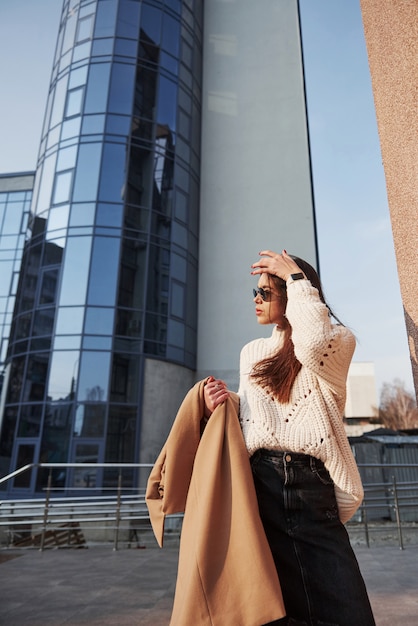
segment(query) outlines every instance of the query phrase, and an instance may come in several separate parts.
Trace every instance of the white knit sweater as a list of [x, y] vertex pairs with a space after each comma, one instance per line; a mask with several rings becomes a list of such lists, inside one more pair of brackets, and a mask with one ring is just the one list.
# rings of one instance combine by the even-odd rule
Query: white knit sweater
[[240, 364], [240, 419], [245, 442], [250, 455], [261, 448], [308, 454], [322, 460], [334, 482], [340, 518], [343, 523], [349, 520], [360, 505], [363, 497], [363, 490], [359, 472], [346, 435], [342, 418], [346, 396], [346, 380], [349, 366], [355, 347], [355, 339], [350, 330], [341, 325], [332, 324], [327, 307], [321, 302], [317, 289], [307, 280], [298, 280], [287, 284], [288, 301], [286, 311], [286, 316], [292, 328], [292, 338], [296, 356], [302, 365], [293, 386], [289, 403], [279, 403], [249, 377], [253, 365], [275, 352], [283, 342], [282, 331], [275, 327], [270, 338], [257, 339], [247, 344], [241, 351]]

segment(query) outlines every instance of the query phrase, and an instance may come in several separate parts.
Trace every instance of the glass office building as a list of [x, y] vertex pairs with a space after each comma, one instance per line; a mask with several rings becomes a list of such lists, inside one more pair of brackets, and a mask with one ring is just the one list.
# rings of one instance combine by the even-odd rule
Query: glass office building
[[[133, 462], [138, 459], [141, 379], [145, 356], [166, 360], [193, 370], [196, 364], [196, 289], [185, 289], [197, 283], [197, 264], [202, 22], [202, 2], [113, 0], [64, 1], [35, 180], [32, 207], [17, 290], [13, 324], [11, 328], [3, 394], [1, 445], [1, 473], [30, 462]], [[46, 484], [43, 472], [34, 473], [14, 480], [13, 489], [41, 490]], [[80, 486], [80, 478], [66, 471], [55, 474], [55, 487]], [[91, 484], [100, 478], [96, 471], [89, 479]], [[107, 475], [101, 475], [101, 485], [108, 486]]]
[[[211, 373], [233, 380], [238, 364], [239, 347], [248, 337], [245, 313], [252, 284], [243, 289], [242, 266], [248, 268], [254, 252], [266, 246], [266, 231], [257, 227], [263, 219], [291, 242], [297, 232], [298, 252], [315, 262], [316, 247], [297, 1], [268, 3], [262, 12], [253, 0], [243, 0], [240, 4], [198, 0], [64, 0], [33, 188], [0, 196], [0, 211], [5, 211], [9, 249], [0, 244], [8, 277], [2, 285], [3, 345], [2, 363], [3, 383], [0, 401], [0, 467], [2, 476], [28, 463], [114, 463], [153, 462], [169, 430], [179, 403], [195, 380]], [[68, 494], [74, 489], [115, 487], [113, 471], [62, 469], [53, 472], [53, 487]], [[8, 494], [34, 494], [43, 492], [48, 477], [43, 469], [15, 477], [7, 486]], [[134, 471], [125, 470], [124, 485], [136, 487], [138, 478]], [[231, 301], [243, 314], [239, 329], [230, 311]], [[230, 224], [238, 218], [240, 240], [231, 236]], [[265, 96], [261, 114], [254, 104], [262, 91]], [[6, 256], [13, 247], [20, 259]], [[281, 207], [292, 206], [292, 210], [276, 209], [276, 196]], [[242, 256], [239, 266], [228, 260]]]

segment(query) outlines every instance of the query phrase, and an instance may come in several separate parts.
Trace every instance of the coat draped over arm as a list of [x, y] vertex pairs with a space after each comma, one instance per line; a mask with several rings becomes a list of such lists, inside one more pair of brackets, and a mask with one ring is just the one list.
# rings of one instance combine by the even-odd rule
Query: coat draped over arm
[[162, 548], [165, 515], [184, 512], [179, 554], [177, 581], [170, 626], [259, 626], [283, 617], [285, 613], [279, 580], [260, 517], [250, 464], [238, 419], [239, 399], [234, 393], [213, 412], [201, 437], [200, 426], [204, 411], [204, 381], [199, 381], [187, 394], [178, 412], [170, 433], [152, 470], [147, 484], [146, 499], [152, 525], [158, 543]]

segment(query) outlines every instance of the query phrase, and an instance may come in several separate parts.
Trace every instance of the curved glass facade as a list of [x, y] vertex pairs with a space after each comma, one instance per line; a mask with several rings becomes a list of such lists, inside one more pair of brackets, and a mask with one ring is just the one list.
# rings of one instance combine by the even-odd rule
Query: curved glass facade
[[[141, 384], [145, 357], [168, 361], [194, 370], [196, 362], [197, 272], [199, 201], [202, 21], [202, 0], [93, 0], [64, 1], [35, 181], [28, 235], [26, 239], [9, 344], [1, 442], [1, 466], [11, 470], [25, 462], [133, 462], [138, 460], [141, 417]], [[87, 477], [71, 470], [54, 475], [55, 488], [113, 487], [113, 476], [92, 471]], [[36, 491], [45, 487], [46, 476], [41, 472], [14, 482], [13, 489]]]

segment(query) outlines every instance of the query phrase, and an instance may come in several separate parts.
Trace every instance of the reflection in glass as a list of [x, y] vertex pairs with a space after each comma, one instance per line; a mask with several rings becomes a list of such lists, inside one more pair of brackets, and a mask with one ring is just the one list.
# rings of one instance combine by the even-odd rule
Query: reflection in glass
[[87, 286], [89, 262], [90, 258], [91, 241], [91, 237], [73, 237], [68, 239], [66, 251], [61, 289], [60, 306], [71, 305], [84, 305]]
[[113, 37], [116, 22], [117, 4], [117, 0], [103, 0], [98, 3], [96, 17], [96, 21], [94, 35], [95, 38], [108, 37]]
[[85, 335], [83, 339], [83, 344], [82, 346], [84, 350], [110, 350], [112, 346], [112, 338], [108, 336], [90, 335]]
[[59, 229], [66, 228], [68, 223], [69, 204], [56, 207], [50, 210], [48, 218], [48, 232], [50, 232]]
[[85, 88], [81, 87], [67, 92], [67, 100], [65, 114], [66, 117], [69, 117], [80, 114], [82, 109], [82, 102], [84, 89]]
[[149, 39], [156, 45], [160, 44], [161, 26], [161, 10], [156, 8], [151, 7], [143, 3], [141, 14], [141, 28]]
[[69, 226], [82, 226], [92, 224], [94, 219], [95, 208], [96, 208], [94, 203], [82, 203], [78, 204], [72, 204]]
[[88, 307], [86, 311], [86, 316], [84, 332], [88, 334], [111, 335], [113, 331], [114, 315], [114, 308], [92, 307]]
[[73, 197], [73, 202], [95, 200], [97, 193], [97, 188], [100, 170], [100, 162], [102, 143], [89, 143], [80, 145], [78, 160], [75, 178]]
[[41, 402], [44, 398], [49, 358], [49, 353], [39, 353], [28, 356], [28, 365], [25, 379], [23, 387], [23, 394], [22, 401], [37, 401]]
[[79, 351], [74, 350], [72, 351], [53, 351], [49, 380], [49, 384], [47, 394], [48, 398], [54, 401], [70, 400], [73, 399], [75, 382], [77, 378], [77, 373], [79, 362]]
[[139, 17], [140, 3], [133, 1], [126, 1], [121, 4], [120, 2], [116, 35], [119, 37], [123, 37], [133, 39], [137, 38], [139, 30]]
[[[34, 462], [35, 448], [35, 444], [20, 444], [18, 450], [17, 458], [16, 463], [16, 469], [21, 468]], [[14, 478], [14, 487], [20, 488], [24, 488], [28, 489], [30, 487], [32, 475], [32, 469], [21, 474], [20, 474]]]
[[100, 201], [119, 202], [123, 199], [125, 176], [126, 145], [112, 144], [107, 143], [104, 145], [99, 194]]
[[110, 73], [110, 64], [106, 63], [107, 64], [95, 64], [91, 65], [89, 75], [86, 97], [84, 111], [86, 113], [98, 113], [106, 111], [107, 98]]
[[115, 305], [115, 295], [118, 272], [118, 267], [120, 244], [120, 238], [94, 237], [93, 250], [91, 263], [90, 280], [88, 295], [88, 304], [93, 305]]
[[77, 43], [90, 38], [92, 33], [93, 17], [95, 16], [91, 15], [79, 20], [78, 25], [76, 37], [76, 41]]
[[102, 134], [104, 131], [104, 126], [106, 117], [103, 113], [99, 115], [88, 115], [84, 116], [83, 120], [82, 129], [82, 135], [97, 134]]
[[102, 402], [107, 401], [109, 381], [110, 359], [110, 353], [106, 352], [94, 352], [84, 351], [81, 358], [79, 382], [78, 385], [78, 401], [98, 401]]
[[81, 334], [83, 321], [84, 307], [60, 307], [58, 310], [56, 330], [56, 335], [68, 334], [70, 335], [77, 334]]
[[[73, 469], [73, 476], [72, 487], [77, 489], [94, 488], [96, 487], [97, 479], [97, 469], [89, 467]], [[100, 461], [99, 456], [99, 444], [86, 444], [76, 443], [75, 450], [74, 461], [77, 463], [97, 463]]]
[[137, 411], [136, 407], [111, 406], [109, 413], [105, 458], [105, 462], [135, 462], [135, 449], [136, 415]]
[[72, 89], [79, 86], [86, 84], [88, 66], [84, 65], [83, 67], [78, 68], [71, 71], [68, 85], [68, 89]]
[[89, 404], [79, 404], [76, 411], [73, 435], [76, 436], [85, 438], [90, 437], [102, 437], [104, 433], [105, 419], [105, 404], [98, 404], [93, 403]]
[[42, 412], [43, 404], [31, 404], [29, 405], [23, 405], [21, 409], [18, 432], [18, 437], [37, 437], [40, 433], [40, 427], [42, 416]]
[[114, 63], [113, 65], [110, 89], [110, 93], [108, 107], [109, 113], [130, 114], [132, 110], [132, 101], [134, 84], [135, 70], [135, 66], [121, 63]]
[[119, 354], [114, 354], [112, 367], [111, 388], [110, 400], [113, 401], [127, 403], [135, 403], [137, 400], [139, 384], [139, 358], [137, 355]]
[[63, 141], [70, 138], [74, 138], [78, 136], [80, 132], [81, 116], [79, 116], [67, 120], [62, 124], [61, 141]]
[[76, 162], [77, 152], [77, 146], [76, 145], [61, 149], [58, 153], [57, 168], [56, 166], [57, 171], [61, 171], [71, 169], [75, 166]]
[[55, 308], [43, 308], [36, 311], [34, 317], [33, 336], [48, 336], [52, 334], [55, 312]]

